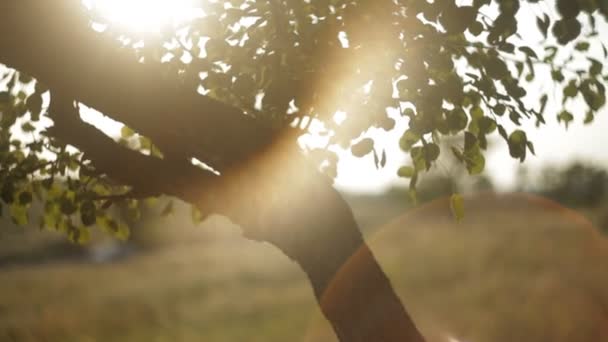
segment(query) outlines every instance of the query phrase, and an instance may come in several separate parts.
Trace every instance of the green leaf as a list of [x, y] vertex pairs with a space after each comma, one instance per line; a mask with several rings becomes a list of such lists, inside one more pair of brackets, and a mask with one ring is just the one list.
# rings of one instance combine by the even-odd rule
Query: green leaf
[[483, 117], [479, 120], [478, 124], [480, 131], [480, 133], [485, 134], [489, 134], [495, 131], [497, 126], [496, 125], [496, 121], [488, 117]]
[[480, 148], [478, 147], [464, 154], [465, 158], [466, 165], [468, 172], [472, 175], [476, 175], [482, 173], [485, 168], [485, 158], [481, 152]]
[[504, 61], [496, 56], [488, 56], [484, 61], [484, 66], [488, 76], [494, 79], [499, 80], [509, 77], [510, 73], [508, 68]]
[[370, 153], [373, 149], [374, 145], [374, 141], [370, 138], [365, 138], [363, 139], [352, 146], [351, 147], [351, 151], [354, 157], [362, 157]]
[[462, 108], [456, 108], [447, 113], [447, 122], [449, 130], [453, 133], [457, 133], [463, 130], [467, 127], [468, 121], [468, 117], [465, 112]]
[[104, 231], [112, 235], [121, 240], [128, 240], [130, 233], [129, 227], [123, 222], [119, 222], [109, 217], [102, 214], [97, 216], [96, 221], [96, 225]]
[[22, 205], [27, 205], [31, 203], [33, 198], [32, 195], [32, 193], [28, 191], [24, 191], [19, 194], [19, 204]]
[[439, 154], [440, 154], [440, 150], [439, 146], [433, 143], [429, 143], [423, 146], [423, 150], [425, 155], [425, 159], [427, 163], [427, 165], [429, 165], [438, 158]]
[[424, 154], [422, 147], [417, 146], [419, 147], [413, 147], [410, 151], [410, 155], [415, 167], [416, 171], [422, 171], [428, 168], [428, 167]]
[[[555, 21], [552, 31], [553, 35], [556, 37], [559, 44], [564, 45], [574, 40], [580, 35], [582, 26], [580, 22], [576, 18], [572, 17], [573, 18], [565, 18]], [[576, 1], [568, 0], [564, 0], [573, 3]]]
[[403, 166], [398, 169], [397, 173], [399, 177], [408, 178], [409, 178], [413, 177], [416, 172], [414, 168], [410, 166]]
[[475, 106], [471, 109], [470, 113], [472, 118], [477, 119], [482, 118], [484, 115], [484, 113], [481, 107], [477, 106]]
[[584, 121], [584, 124], [589, 124], [593, 122], [595, 116], [594, 115], [593, 111], [589, 110], [590, 111], [587, 111]]
[[536, 20], [537, 26], [545, 38], [547, 37], [548, 30], [550, 23], [550, 19], [548, 15], [546, 14], [544, 14], [544, 18], [537, 17]]
[[27, 206], [14, 203], [10, 205], [10, 211], [11, 217], [14, 223], [20, 226], [26, 226], [29, 220], [28, 215], [28, 210]]
[[457, 148], [453, 146], [451, 146], [451, 151], [455, 158], [460, 162], [465, 163], [464, 153]]
[[579, 91], [576, 80], [571, 80], [568, 84], [563, 90], [564, 98], [563, 102], [564, 102], [569, 98], [575, 98]]
[[96, 221], [96, 209], [95, 204], [91, 201], [89, 200], [85, 200], [80, 206], [80, 215], [82, 224], [86, 226], [90, 226], [94, 224]]
[[514, 53], [515, 47], [513, 44], [507, 42], [503, 42], [498, 46], [499, 50], [509, 53]]
[[592, 76], [596, 76], [601, 74], [603, 69], [603, 64], [599, 61], [593, 58], [588, 58], [591, 63], [591, 65], [589, 71]]
[[405, 108], [403, 111], [402, 116], [406, 116], [410, 118], [410, 119], [414, 117], [415, 115], [415, 113], [413, 109], [411, 108]]
[[116, 225], [115, 221], [105, 215], [105, 213], [101, 213], [100, 215], [96, 216], [96, 221], [95, 223], [97, 227], [108, 233], [113, 233], [116, 229]]
[[453, 215], [457, 222], [461, 222], [464, 217], [465, 211], [464, 201], [463, 197], [459, 194], [455, 193], [450, 198], [450, 205], [451, 211]]
[[60, 199], [60, 204], [61, 212], [65, 215], [71, 215], [76, 212], [77, 208], [73, 201], [65, 196]]
[[42, 108], [42, 98], [40, 94], [36, 93], [30, 95], [27, 100], [26, 102], [26, 106], [27, 110], [31, 113], [32, 120], [36, 121], [39, 116]]
[[125, 125], [121, 128], [121, 136], [123, 139], [127, 139], [133, 136], [135, 133], [132, 129]]
[[91, 237], [89, 229], [88, 229], [84, 227], [80, 227], [74, 226], [71, 222], [68, 224], [67, 235], [68, 233], [68, 238], [74, 243], [81, 244], [85, 244], [89, 242], [90, 242]]
[[380, 167], [383, 168], [386, 166], [387, 158], [386, 151], [383, 149], [381, 156], [380, 163]]
[[592, 79], [587, 79], [581, 83], [580, 90], [582, 94], [585, 101], [591, 110], [596, 111], [600, 109], [605, 105], [606, 101], [606, 97], [605, 88], [603, 84], [596, 80]]
[[510, 134], [508, 139], [508, 143], [510, 154], [513, 158], [518, 158], [522, 163], [525, 159], [526, 155], [527, 137], [525, 132], [521, 130], [516, 130]]
[[405, 151], [409, 151], [415, 143], [416, 143], [421, 139], [420, 135], [411, 130], [406, 130], [400, 139], [399, 143], [402, 150]]
[[129, 227], [126, 223], [122, 222], [119, 222], [118, 225], [115, 235], [119, 240], [125, 241], [129, 239], [130, 235], [130, 231]]
[[59, 203], [56, 201], [46, 201], [44, 208], [44, 213], [42, 218], [42, 222], [43, 226], [47, 228], [51, 228], [55, 229], [58, 228], [58, 223], [62, 215], [60, 209]]
[[33, 126], [31, 122], [25, 122], [25, 123], [21, 125], [21, 130], [26, 133], [30, 133], [35, 131], [35, 127]]
[[483, 31], [483, 27], [484, 28], [482, 23], [478, 21], [475, 21], [470, 25], [468, 29], [471, 34], [475, 36], [479, 36]]
[[575, 45], [575, 49], [582, 52], [585, 52], [589, 50], [590, 45], [588, 42], [582, 41], [584, 42], [579, 42]]
[[504, 114], [506, 110], [506, 106], [502, 104], [497, 104], [494, 108], [494, 113], [499, 116], [505, 115]]
[[519, 50], [526, 54], [527, 56], [532, 57], [536, 59], [538, 59], [538, 57], [535, 51], [529, 47], [527, 46], [523, 46], [519, 47]]
[[565, 110], [564, 110], [558, 114], [557, 119], [559, 123], [564, 122], [566, 127], [567, 129], [569, 125], [569, 124], [574, 118], [574, 117], [569, 111]]
[[532, 142], [528, 140], [526, 144], [530, 152], [534, 155], [536, 155], [534, 146]]
[[565, 78], [561, 70], [557, 69], [555, 69], [551, 71], [551, 75], [553, 80], [559, 82], [563, 82]]
[[470, 150], [476, 147], [477, 145], [477, 137], [473, 134], [469, 132], [465, 132], [465, 137], [464, 135], [465, 141], [465, 151]]
[[146, 137], [142, 136], [140, 136], [139, 139], [140, 148], [146, 150], [151, 150], [152, 148], [152, 143], [150, 139]]
[[540, 110], [539, 111], [539, 115], [543, 115], [545, 111], [547, 102], [548, 102], [548, 96], [547, 94], [543, 94], [540, 100], [541, 104]]

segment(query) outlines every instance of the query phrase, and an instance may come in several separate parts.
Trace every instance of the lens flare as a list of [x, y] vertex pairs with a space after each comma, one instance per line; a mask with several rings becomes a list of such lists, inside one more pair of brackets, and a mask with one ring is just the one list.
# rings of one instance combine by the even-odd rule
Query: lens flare
[[109, 23], [122, 26], [129, 31], [142, 33], [151, 32], [157, 32], [168, 26], [175, 25], [189, 21], [201, 15], [200, 1], [188, 0], [85, 0], [84, 3], [88, 8], [96, 12]]

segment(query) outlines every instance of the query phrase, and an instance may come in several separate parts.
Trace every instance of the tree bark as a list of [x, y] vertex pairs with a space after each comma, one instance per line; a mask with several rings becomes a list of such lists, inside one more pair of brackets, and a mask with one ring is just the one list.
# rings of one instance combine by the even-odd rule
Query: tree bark
[[[0, 2], [0, 62], [29, 74], [48, 86], [52, 92], [51, 114], [55, 124], [50, 133], [82, 150], [100, 171], [121, 182], [151, 192], [175, 196], [196, 205], [203, 211], [223, 214], [241, 226], [245, 236], [256, 240], [270, 242], [299, 264], [307, 274], [322, 310], [341, 342], [385, 341], [390, 342], [418, 342], [424, 340], [401, 304], [389, 281], [365, 243], [349, 207], [328, 179], [307, 162], [290, 139], [275, 136], [271, 130], [237, 109], [186, 89], [174, 79], [162, 77], [159, 67], [137, 63], [127, 50], [117, 48], [113, 42], [90, 30], [77, 0], [50, 1], [20, 0]], [[86, 104], [150, 137], [169, 158], [159, 159], [137, 153], [117, 144], [93, 127], [81, 121], [72, 100]], [[223, 172], [219, 176], [189, 164], [190, 156], [206, 162]]]

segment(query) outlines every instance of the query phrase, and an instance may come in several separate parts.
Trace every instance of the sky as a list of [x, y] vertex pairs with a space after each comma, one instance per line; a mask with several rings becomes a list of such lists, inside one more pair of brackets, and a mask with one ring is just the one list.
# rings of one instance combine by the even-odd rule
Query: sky
[[[536, 128], [532, 122], [528, 122], [523, 126], [529, 138], [535, 145], [536, 156], [529, 155], [523, 165], [533, 172], [538, 171], [545, 165], [565, 165], [576, 160], [597, 164], [608, 168], [608, 110], [605, 109], [596, 116], [595, 121], [588, 125], [583, 124], [584, 113], [578, 113], [573, 123], [566, 129], [563, 124], [558, 123], [556, 117], [546, 116], [547, 124]], [[401, 152], [397, 144], [398, 139], [403, 130], [396, 129], [385, 137], [376, 137], [377, 143], [386, 148], [388, 156], [386, 167], [380, 170], [375, 169], [372, 154], [362, 158], [356, 158], [346, 153], [342, 154], [338, 166], [338, 177], [335, 184], [341, 190], [352, 192], [365, 192], [376, 193], [381, 192], [395, 185], [404, 185], [408, 183], [396, 175], [397, 168], [410, 160], [408, 156]], [[515, 184], [517, 168], [522, 165], [519, 161], [510, 157], [506, 142], [495, 133], [493, 146], [490, 147], [486, 156], [486, 173], [500, 190], [507, 190]]]

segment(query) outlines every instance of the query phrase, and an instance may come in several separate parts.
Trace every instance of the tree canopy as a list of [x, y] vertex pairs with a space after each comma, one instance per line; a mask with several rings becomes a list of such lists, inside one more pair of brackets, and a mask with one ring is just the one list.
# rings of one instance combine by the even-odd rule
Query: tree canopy
[[[507, 142], [511, 156], [523, 161], [535, 148], [523, 129], [508, 129], [530, 119], [544, 124], [547, 107], [560, 109], [554, 115], [566, 125], [580, 115], [587, 124], [604, 105], [607, 74], [602, 61], [607, 51], [596, 21], [604, 22], [608, 13], [607, 1], [579, 0], [542, 1], [490, 0], [460, 1], [439, 0], [379, 1], [230, 1], [200, 1], [201, 14], [180, 26], [166, 24], [158, 33], [132, 33], [98, 14], [94, 2], [85, 2], [82, 10], [99, 37], [113, 41], [116, 49], [127, 50], [128, 55], [166, 78], [175, 78], [183, 91], [195, 91], [239, 109], [271, 137], [288, 131], [291, 140], [307, 132], [312, 121], [323, 125], [316, 133], [326, 138], [327, 147], [308, 151], [328, 176], [335, 177], [337, 156], [327, 148], [334, 145], [349, 148], [356, 157], [373, 153], [376, 164], [383, 167], [387, 153], [375, 150], [373, 137], [365, 136], [370, 127], [393, 130], [397, 119], [409, 122], [398, 144], [411, 155], [411, 164], [396, 170], [400, 176], [411, 178], [410, 187], [414, 191], [419, 173], [429, 169], [441, 153], [453, 153], [472, 175], [483, 172], [488, 135], [497, 132]], [[2, 199], [16, 223], [26, 224], [28, 208], [36, 196], [46, 203], [41, 225], [67, 231], [76, 241], [87, 236], [84, 227], [97, 223], [123, 236], [127, 229], [102, 213], [116, 201], [126, 200], [136, 213], [138, 196], [127, 196], [130, 184], [116, 184], [103, 177], [81, 152], [47, 134], [50, 126], [46, 85], [28, 76], [28, 70], [5, 69], [2, 73], [0, 150]], [[118, 142], [145, 153], [163, 157], [162, 144], [125, 125]], [[463, 134], [464, 140], [445, 151], [438, 148], [442, 136]], [[201, 161], [219, 171], [232, 156], [215, 156]], [[521, 12], [535, 13], [535, 27], [520, 21]], [[542, 39], [532, 43], [522, 28], [535, 29]], [[529, 86], [539, 79], [554, 85], [531, 91]], [[178, 152], [186, 157], [195, 157], [187, 151]]]

